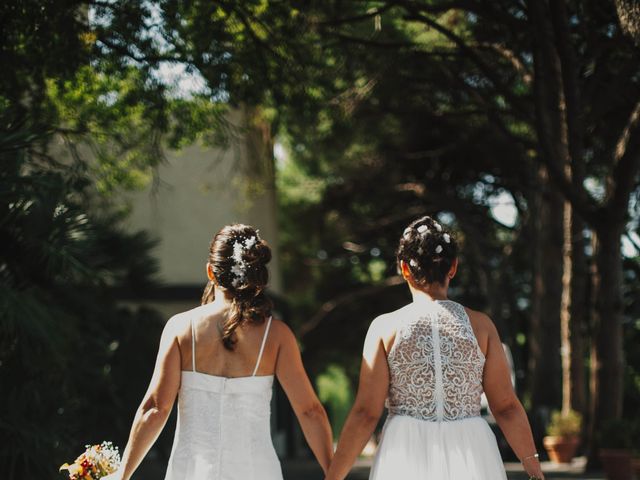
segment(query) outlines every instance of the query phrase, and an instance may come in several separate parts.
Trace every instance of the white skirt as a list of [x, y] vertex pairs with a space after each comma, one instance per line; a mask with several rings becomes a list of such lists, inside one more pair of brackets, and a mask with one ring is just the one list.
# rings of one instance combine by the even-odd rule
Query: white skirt
[[393, 415], [388, 418], [383, 429], [381, 442], [377, 450], [369, 480], [507, 480], [495, 436], [486, 421], [479, 417], [446, 422], [435, 422], [425, 421], [406, 416]]

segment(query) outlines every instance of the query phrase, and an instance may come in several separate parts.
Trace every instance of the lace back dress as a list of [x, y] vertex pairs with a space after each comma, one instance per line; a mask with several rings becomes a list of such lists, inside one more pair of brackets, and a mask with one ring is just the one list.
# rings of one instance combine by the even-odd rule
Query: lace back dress
[[183, 371], [178, 399], [178, 415], [173, 447], [169, 461], [165, 480], [282, 480], [281, 467], [273, 446], [270, 433], [270, 407], [274, 375], [256, 376], [258, 370], [271, 324], [269, 317], [252, 376], [229, 378], [197, 372], [195, 358], [196, 338], [192, 321], [192, 371]]
[[415, 305], [414, 314], [403, 319], [398, 327], [394, 343], [388, 355], [390, 386], [387, 402], [388, 416], [369, 480], [463, 480], [507, 480], [494, 435], [485, 420], [480, 417], [483, 372], [485, 359], [477, 341], [464, 307], [456, 302], [445, 300], [422, 302]]

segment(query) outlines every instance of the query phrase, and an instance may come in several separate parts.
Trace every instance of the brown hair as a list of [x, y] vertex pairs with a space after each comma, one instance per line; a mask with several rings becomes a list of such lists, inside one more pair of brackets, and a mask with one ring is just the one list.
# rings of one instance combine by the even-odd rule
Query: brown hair
[[[225, 348], [233, 351], [236, 341], [235, 330], [245, 322], [262, 323], [271, 315], [272, 303], [265, 293], [269, 275], [266, 265], [271, 259], [271, 250], [267, 243], [259, 237], [257, 230], [250, 226], [241, 224], [234, 224], [223, 227], [214, 237], [210, 245], [208, 261], [212, 268], [217, 284], [233, 301], [222, 331], [222, 341]], [[209, 281], [203, 293], [202, 304], [211, 303], [214, 298], [214, 283]]]
[[443, 284], [458, 253], [457, 244], [451, 233], [446, 231], [433, 217], [425, 216], [412, 222], [405, 230], [400, 240], [396, 256], [399, 268], [401, 259], [407, 264], [416, 283], [421, 286], [433, 283]]

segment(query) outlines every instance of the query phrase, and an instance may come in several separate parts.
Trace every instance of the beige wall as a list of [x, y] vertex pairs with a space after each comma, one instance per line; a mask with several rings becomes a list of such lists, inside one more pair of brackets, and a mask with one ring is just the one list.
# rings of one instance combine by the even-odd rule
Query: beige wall
[[271, 263], [271, 288], [276, 292], [280, 292], [280, 278], [278, 265], [276, 211], [273, 170], [272, 145], [268, 127], [245, 112], [235, 112], [229, 119], [238, 129], [228, 149], [213, 148], [201, 145], [192, 145], [178, 152], [165, 151], [167, 161], [158, 168], [158, 181], [143, 191], [127, 195], [126, 200], [132, 210], [127, 222], [131, 229], [145, 229], [160, 242], [153, 253], [159, 263], [160, 280], [166, 285], [190, 285], [206, 283], [205, 266], [210, 240], [220, 228], [229, 223], [247, 223], [259, 228], [261, 236], [273, 247], [273, 259]]

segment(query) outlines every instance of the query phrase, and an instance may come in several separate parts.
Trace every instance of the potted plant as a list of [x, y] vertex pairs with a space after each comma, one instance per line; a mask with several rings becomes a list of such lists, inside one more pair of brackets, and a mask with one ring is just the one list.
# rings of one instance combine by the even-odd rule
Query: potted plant
[[543, 439], [543, 444], [552, 462], [557, 463], [569, 463], [571, 462], [580, 443], [580, 435], [582, 427], [582, 416], [576, 411], [570, 410], [567, 412], [557, 411], [553, 412], [550, 423], [547, 427], [547, 435]]
[[601, 429], [600, 442], [601, 447], [599, 451], [605, 474], [606, 480], [631, 480], [633, 475], [631, 447], [633, 443], [632, 436], [632, 423], [626, 420], [619, 419], [606, 422]]

